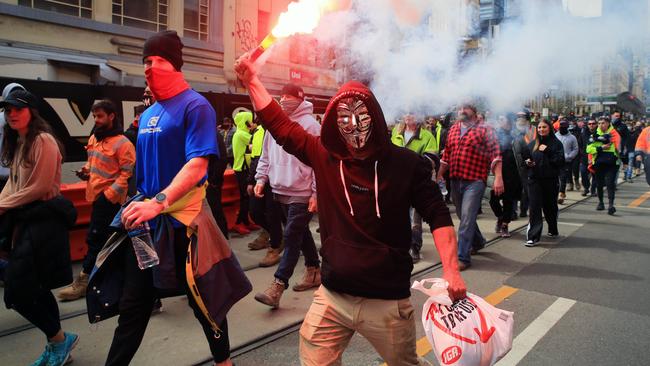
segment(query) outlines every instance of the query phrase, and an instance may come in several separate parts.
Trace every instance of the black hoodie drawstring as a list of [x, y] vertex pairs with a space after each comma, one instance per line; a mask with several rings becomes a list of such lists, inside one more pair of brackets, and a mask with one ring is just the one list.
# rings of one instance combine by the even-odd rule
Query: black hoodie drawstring
[[[378, 201], [378, 161], [375, 161], [374, 168], [374, 180], [375, 200], [375, 204], [376, 214], [377, 218], [381, 218]], [[346, 184], [343, 169], [343, 162], [344, 161], [340, 160], [340, 176], [343, 186], [347, 202], [349, 206], [351, 216], [354, 216], [354, 212], [348, 190]]]

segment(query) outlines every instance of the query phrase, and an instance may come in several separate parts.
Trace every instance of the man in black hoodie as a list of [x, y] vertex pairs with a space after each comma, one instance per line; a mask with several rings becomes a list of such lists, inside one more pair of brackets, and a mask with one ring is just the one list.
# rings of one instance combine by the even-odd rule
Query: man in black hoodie
[[318, 188], [319, 219], [322, 248], [322, 286], [314, 293], [314, 299], [300, 330], [300, 357], [303, 365], [329, 365], [340, 364], [343, 351], [356, 331], [366, 337], [386, 362], [392, 365], [419, 365], [415, 348], [415, 328], [414, 311], [410, 301], [410, 277], [413, 266], [409, 252], [411, 239], [409, 208], [414, 207], [431, 227], [435, 243], [443, 264], [443, 276], [449, 283], [449, 295], [454, 300], [465, 298], [465, 285], [459, 272], [456, 252], [457, 242], [450, 215], [437, 186], [432, 180], [432, 167], [429, 161], [411, 151], [394, 146], [390, 142], [382, 110], [371, 91], [361, 83], [354, 81], [346, 83], [330, 101], [325, 114], [320, 138], [309, 134], [297, 123], [291, 121], [257, 78], [255, 69], [247, 53], [235, 62], [235, 71], [249, 91], [254, 106], [264, 126], [285, 150], [313, 168]]

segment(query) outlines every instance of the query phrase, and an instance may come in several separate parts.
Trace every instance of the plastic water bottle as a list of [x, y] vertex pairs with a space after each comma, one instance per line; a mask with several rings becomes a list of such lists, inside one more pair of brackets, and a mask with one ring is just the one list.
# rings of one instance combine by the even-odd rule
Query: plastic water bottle
[[150, 228], [147, 222], [144, 223], [128, 231], [138, 263], [139, 268], [142, 270], [152, 267], [159, 264], [159, 258], [153, 246], [153, 242], [150, 233]]
[[440, 180], [438, 183], [441, 193], [443, 196], [443, 197], [448, 195], [448, 191], [446, 187], [445, 181], [444, 180]]

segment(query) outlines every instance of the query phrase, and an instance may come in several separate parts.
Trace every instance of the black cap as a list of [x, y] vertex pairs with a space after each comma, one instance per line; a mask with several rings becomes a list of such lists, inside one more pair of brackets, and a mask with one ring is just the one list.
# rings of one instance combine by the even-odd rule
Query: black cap
[[18, 89], [11, 92], [4, 100], [0, 102], [0, 108], [5, 108], [9, 105], [20, 108], [27, 108], [25, 107], [37, 108], [37, 100], [35, 96], [29, 92], [25, 90]]
[[281, 94], [284, 95], [290, 95], [300, 99], [304, 99], [304, 93], [303, 89], [299, 86], [295, 84], [291, 83], [287, 83], [282, 89]]
[[151, 36], [145, 41], [143, 49], [143, 62], [146, 57], [151, 56], [158, 56], [163, 58], [170, 62], [174, 66], [176, 70], [180, 71], [183, 64], [182, 52], [183, 44], [175, 31], [171, 30], [165, 30], [167, 31], [162, 31]]

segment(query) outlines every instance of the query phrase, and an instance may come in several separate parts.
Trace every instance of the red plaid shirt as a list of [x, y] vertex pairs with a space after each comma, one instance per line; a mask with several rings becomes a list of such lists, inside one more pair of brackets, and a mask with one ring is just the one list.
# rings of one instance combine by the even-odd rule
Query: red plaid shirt
[[442, 161], [448, 164], [449, 168], [450, 179], [459, 179], [473, 181], [480, 180], [487, 181], [489, 170], [494, 163], [501, 160], [499, 145], [494, 129], [483, 123], [478, 123], [474, 126], [469, 128], [461, 138], [461, 122], [457, 122], [451, 127], [449, 132], [446, 146], [442, 157]]

